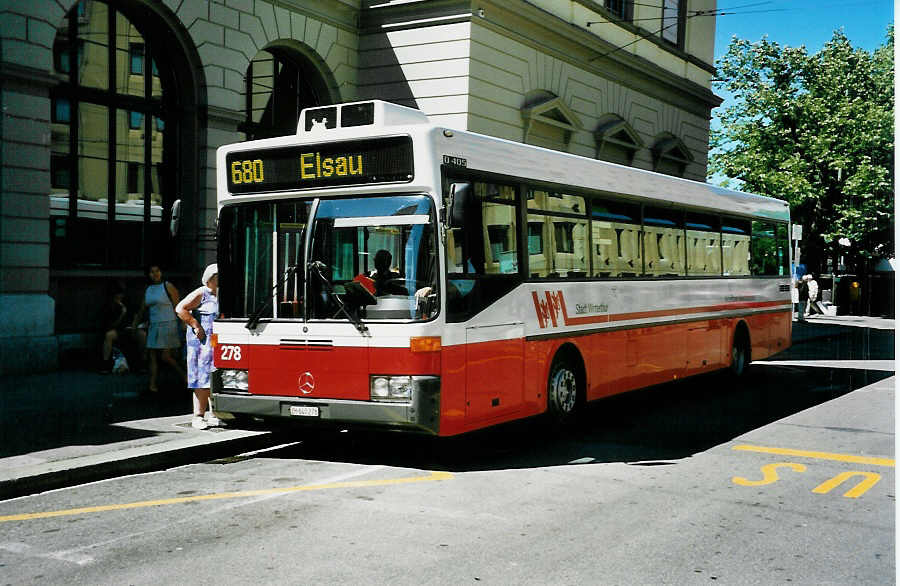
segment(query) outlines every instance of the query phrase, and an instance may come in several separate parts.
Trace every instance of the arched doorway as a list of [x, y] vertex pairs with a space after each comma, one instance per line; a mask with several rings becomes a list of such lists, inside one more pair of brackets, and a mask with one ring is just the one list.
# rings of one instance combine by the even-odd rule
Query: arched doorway
[[195, 118], [197, 95], [189, 58], [174, 39], [173, 27], [152, 7], [133, 1], [81, 0], [74, 5], [57, 30], [53, 48], [53, 66], [58, 85], [51, 89], [51, 124], [50, 263], [52, 268], [109, 268], [136, 269], [151, 261], [172, 264], [174, 253], [168, 230], [167, 214], [172, 202], [197, 187], [184, 170], [194, 164], [187, 153], [197, 153], [196, 132], [189, 121]]
[[284, 45], [275, 45], [258, 52], [247, 68], [246, 79], [246, 101], [245, 120], [240, 129], [246, 133], [248, 140], [295, 134], [301, 109], [334, 103], [333, 92], [324, 74], [311, 59], [295, 48]]

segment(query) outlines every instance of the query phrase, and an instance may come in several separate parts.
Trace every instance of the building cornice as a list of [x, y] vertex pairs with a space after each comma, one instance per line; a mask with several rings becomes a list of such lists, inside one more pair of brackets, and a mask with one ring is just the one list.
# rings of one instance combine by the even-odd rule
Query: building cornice
[[687, 61], [701, 69], [705, 70], [711, 74], [716, 74], [716, 67], [691, 54], [663, 41], [659, 38], [653, 35], [653, 31], [637, 26], [630, 22], [616, 19], [607, 11], [603, 5], [593, 0], [572, 0], [575, 2], [599, 14], [610, 21], [633, 34], [641, 36], [645, 40], [681, 59]]
[[[404, 2], [367, 0], [360, 15], [360, 35], [460, 22], [470, 22], [475, 26], [481, 26], [584, 70], [708, 119], [712, 110], [723, 101], [708, 88], [675, 74], [640, 56], [624, 51], [617, 51], [615, 45], [582, 28], [561, 19], [524, 0], [408, 0]], [[708, 72], [716, 71], [710, 65], [675, 48], [661, 44], [666, 51]], [[539, 39], [522, 32], [535, 29], [547, 32]], [[599, 7], [589, 0], [575, 0], [593, 10]], [[644, 35], [644, 30], [631, 26], [635, 33]], [[646, 39], [657, 44], [663, 43], [654, 39]]]
[[[718, 106], [722, 100], [709, 89], [686, 78], [679, 76], [644, 58], [625, 51], [616, 51], [616, 46], [579, 27], [552, 15], [524, 0], [479, 0], [479, 4], [485, 8], [485, 17], [477, 19], [482, 25], [570, 64], [705, 118], [710, 118], [709, 110]], [[543, 29], [549, 33], [539, 41], [520, 32], [535, 27]], [[502, 18], [490, 19], [490, 13], [500, 13]]]
[[355, 33], [358, 29], [361, 0], [266, 0], [275, 7], [286, 9], [296, 14], [304, 14], [312, 17], [324, 23]]
[[360, 15], [359, 30], [360, 34], [371, 34], [427, 26], [440, 25], [471, 20], [473, 13], [472, 0], [413, 0], [406, 2], [367, 0]]

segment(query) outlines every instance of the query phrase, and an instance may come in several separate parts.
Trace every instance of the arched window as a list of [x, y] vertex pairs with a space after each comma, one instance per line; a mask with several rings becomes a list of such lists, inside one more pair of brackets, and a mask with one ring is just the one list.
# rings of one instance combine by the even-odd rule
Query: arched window
[[594, 134], [597, 147], [597, 158], [603, 160], [631, 166], [635, 153], [644, 145], [640, 138], [627, 122], [618, 115], [609, 113], [601, 117]]
[[654, 171], [680, 177], [684, 176], [686, 168], [693, 160], [693, 156], [684, 143], [678, 138], [673, 135], [666, 133], [657, 138], [652, 147]]
[[154, 26], [152, 17], [136, 6], [124, 12], [102, 0], [79, 0], [58, 29], [53, 48], [54, 73], [60, 83], [51, 90], [51, 265], [57, 267], [141, 267], [152, 253], [161, 260], [168, 243], [163, 220], [164, 212], [175, 198], [173, 167], [173, 137], [177, 136], [180, 117], [177, 99], [171, 96], [174, 76], [162, 48], [161, 33]]
[[260, 51], [249, 64], [246, 76], [246, 118], [242, 129], [249, 139], [256, 139], [295, 134], [301, 109], [332, 103], [323, 77], [306, 57], [289, 49], [277, 47]]
[[527, 94], [521, 113], [524, 123], [524, 142], [530, 144], [562, 151], [567, 151], [573, 133], [580, 129], [581, 124], [578, 118], [562, 99], [550, 92], [543, 90], [537, 90]]

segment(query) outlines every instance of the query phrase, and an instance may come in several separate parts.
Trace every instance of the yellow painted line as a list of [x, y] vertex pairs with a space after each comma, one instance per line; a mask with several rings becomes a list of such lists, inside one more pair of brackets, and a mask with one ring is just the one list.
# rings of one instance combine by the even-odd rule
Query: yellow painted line
[[858, 484], [842, 495], [847, 498], [857, 498], [866, 492], [880, 480], [881, 476], [880, 474], [869, 472], [849, 471], [841, 473], [829, 480], [824, 482], [812, 490], [813, 493], [822, 494], [826, 494], [841, 484], [850, 479], [859, 476], [863, 478]]
[[763, 474], [763, 479], [759, 480], [752, 480], [742, 477], [736, 476], [732, 478], [733, 483], [743, 486], [761, 486], [774, 483], [780, 479], [777, 470], [779, 468], [789, 468], [797, 472], [803, 472], [807, 469], [805, 465], [796, 463], [775, 463], [761, 466], [761, 470]]
[[755, 452], [787, 456], [792, 456], [815, 459], [836, 461], [890, 467], [895, 467], [895, 460], [888, 458], [860, 456], [851, 454], [846, 454], [792, 449], [745, 445], [738, 445], [731, 448], [734, 450]]
[[398, 485], [422, 482], [438, 481], [451, 479], [453, 475], [447, 472], [433, 472], [427, 476], [407, 477], [361, 481], [349, 481], [326, 484], [252, 490], [248, 491], [208, 494], [138, 502], [85, 507], [63, 510], [0, 516], [0, 522], [19, 521], [111, 511], [178, 504], [191, 502], [241, 498], [307, 491], [314, 491], [332, 489]]

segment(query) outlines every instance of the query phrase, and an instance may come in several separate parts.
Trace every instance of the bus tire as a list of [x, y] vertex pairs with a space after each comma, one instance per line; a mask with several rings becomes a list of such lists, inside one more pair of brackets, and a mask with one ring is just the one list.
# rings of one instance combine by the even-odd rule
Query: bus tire
[[552, 364], [550, 370], [547, 389], [548, 412], [555, 421], [565, 422], [571, 419], [576, 412], [580, 401], [579, 382], [579, 372], [571, 359], [563, 355], [557, 355]]
[[731, 354], [730, 372], [736, 377], [740, 377], [744, 374], [751, 359], [749, 338], [744, 328], [739, 326], [734, 333]]

